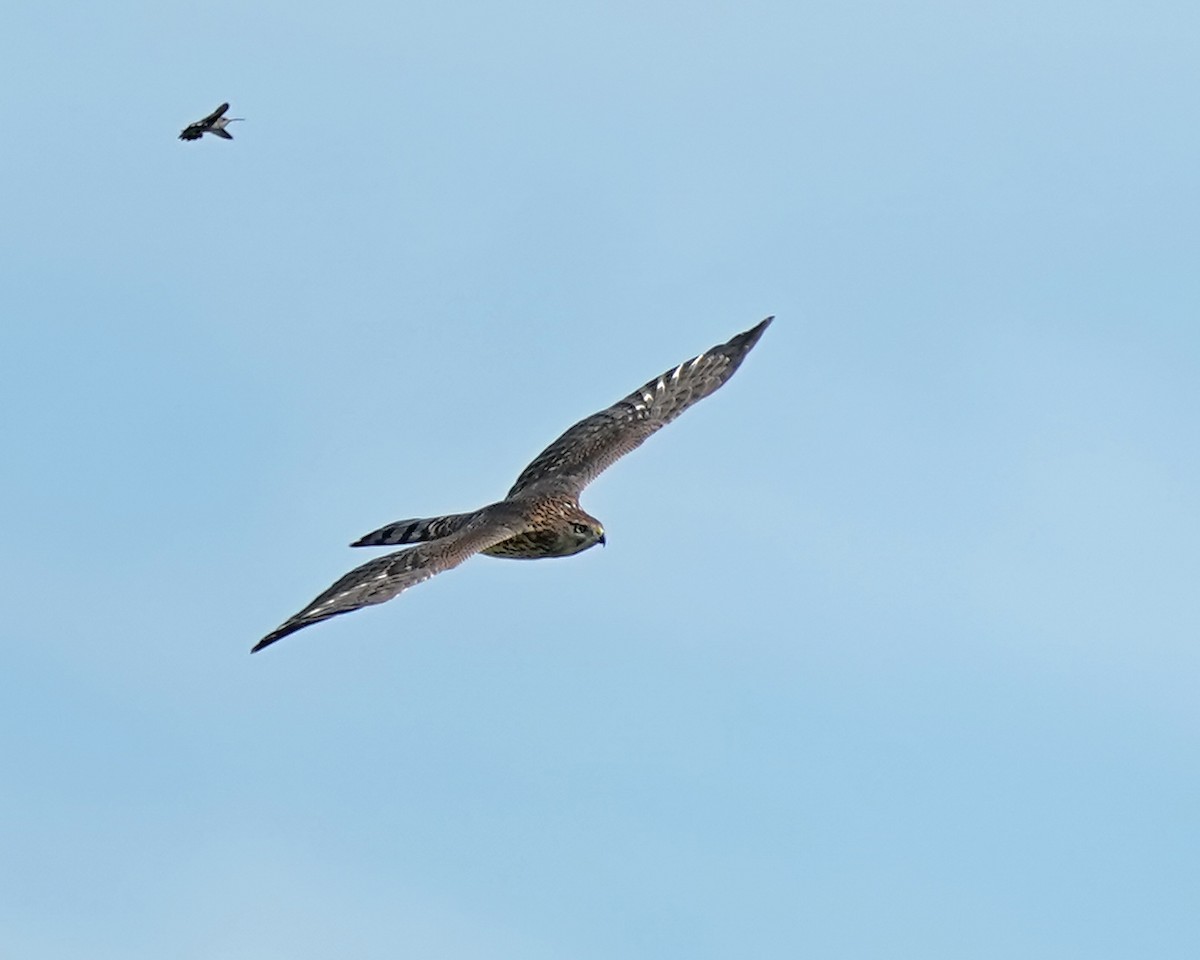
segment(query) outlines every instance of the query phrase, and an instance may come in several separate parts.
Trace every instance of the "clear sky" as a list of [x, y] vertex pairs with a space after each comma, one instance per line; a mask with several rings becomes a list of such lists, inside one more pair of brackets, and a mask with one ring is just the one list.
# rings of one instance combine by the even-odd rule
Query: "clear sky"
[[[889, 2], [168, 4], [117, 0], [102, 4], [23, 3], [6, 12], [0, 47], [4, 133], [0, 260], [4, 639], [0, 694], [0, 954], [42, 960], [322, 960], [332, 957], [456, 960], [1194, 958], [1200, 955], [1200, 631], [1199, 12], [1188, 2]], [[347, 549], [352, 539], [397, 518], [467, 510], [502, 496], [525, 463], [566, 426], [771, 313], [779, 316], [734, 379], [589, 487], [583, 505], [606, 524], [608, 548], [532, 565], [479, 558], [386, 604], [307, 629], [251, 658], [251, 644], [373, 551]], [[228, 99], [236, 141], [178, 142], [177, 132]]]

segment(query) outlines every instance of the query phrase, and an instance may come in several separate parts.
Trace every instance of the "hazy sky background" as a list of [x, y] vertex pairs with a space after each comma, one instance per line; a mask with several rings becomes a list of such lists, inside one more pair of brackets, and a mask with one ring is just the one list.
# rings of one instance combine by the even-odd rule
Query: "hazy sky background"
[[[3, 575], [8, 604], [0, 694], [0, 953], [39, 960], [181, 960], [753, 958], [1189, 958], [1199, 957], [1200, 287], [1199, 15], [1194, 2], [294, 4], [119, 2], [18, 4], [0, 32], [3, 193], [0, 229]], [[480, 558], [385, 605], [312, 627], [251, 658], [249, 646], [370, 553], [345, 544], [397, 518], [471, 509], [503, 495], [524, 464], [566, 426], [770, 313], [779, 316], [733, 380], [590, 487], [583, 505], [606, 524], [610, 545], [565, 561], [525, 564]], [[236, 141], [178, 142], [178, 131], [229, 99]]]

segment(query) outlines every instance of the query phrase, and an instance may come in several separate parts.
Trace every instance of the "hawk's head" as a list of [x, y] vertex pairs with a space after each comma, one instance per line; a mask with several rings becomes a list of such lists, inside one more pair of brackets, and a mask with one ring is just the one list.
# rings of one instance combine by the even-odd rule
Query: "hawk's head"
[[564, 550], [562, 555], [571, 555], [587, 549], [597, 544], [606, 544], [606, 539], [602, 523], [581, 510], [577, 510], [565, 520], [562, 536]]

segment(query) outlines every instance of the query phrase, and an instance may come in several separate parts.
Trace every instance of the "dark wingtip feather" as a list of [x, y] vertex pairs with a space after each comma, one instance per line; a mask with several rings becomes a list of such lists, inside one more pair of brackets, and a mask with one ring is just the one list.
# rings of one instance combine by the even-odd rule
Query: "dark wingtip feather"
[[255, 653], [283, 638], [305, 627], [324, 619], [314, 620], [289, 620], [268, 634], [252, 647], [250, 653]]
[[285, 631], [280, 628], [264, 637], [251, 648], [251, 654], [256, 653], [290, 633], [290, 630]]
[[767, 317], [755, 326], [734, 338], [734, 342], [739, 342], [744, 343], [747, 350], [753, 347], [767, 327], [771, 324], [775, 317], [772, 315]]
[[752, 328], [734, 336], [725, 344], [713, 349], [712, 353], [722, 353], [730, 359], [730, 367], [724, 379], [732, 375], [749, 352], [757, 343], [766, 329], [774, 319], [773, 315], [767, 317]]

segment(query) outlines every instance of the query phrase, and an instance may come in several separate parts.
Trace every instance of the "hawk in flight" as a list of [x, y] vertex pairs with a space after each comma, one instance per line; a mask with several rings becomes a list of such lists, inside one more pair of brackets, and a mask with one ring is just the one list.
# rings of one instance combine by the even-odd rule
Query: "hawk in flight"
[[209, 133], [226, 140], [233, 140], [232, 136], [226, 129], [227, 125], [232, 122], [240, 121], [244, 118], [227, 118], [223, 116], [229, 108], [229, 103], [223, 103], [209, 115], [203, 119], [190, 124], [180, 133], [179, 139], [187, 141], [200, 140], [205, 133]]
[[368, 605], [386, 602], [412, 586], [455, 567], [477, 553], [506, 558], [533, 559], [571, 556], [606, 540], [601, 523], [581, 509], [578, 498], [588, 482], [695, 403], [717, 390], [732, 376], [772, 320], [770, 316], [751, 329], [657, 377], [609, 407], [573, 425], [524, 469], [505, 499], [469, 513], [395, 521], [355, 541], [351, 546], [418, 545], [374, 559], [346, 574], [312, 602], [259, 641], [251, 650], [257, 651], [302, 628]]

